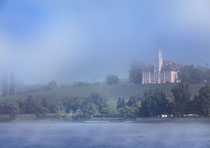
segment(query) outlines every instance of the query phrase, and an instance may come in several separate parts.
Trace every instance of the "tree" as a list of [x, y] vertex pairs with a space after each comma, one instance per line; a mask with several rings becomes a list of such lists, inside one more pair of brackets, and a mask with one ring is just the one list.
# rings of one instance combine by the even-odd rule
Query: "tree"
[[120, 116], [123, 118], [135, 118], [136, 117], [137, 109], [133, 107], [125, 106], [125, 107], [120, 109]]
[[98, 93], [93, 93], [86, 99], [85, 100], [83, 103], [83, 106], [85, 106], [91, 103], [97, 106], [98, 106], [99, 111], [100, 113], [103, 107], [107, 107], [108, 103], [107, 105], [107, 99], [105, 97]]
[[119, 109], [125, 107], [126, 103], [125, 104], [125, 100], [126, 99], [122, 98], [119, 97], [117, 101], [117, 109]]
[[21, 103], [21, 109], [22, 109], [24, 113], [35, 114], [39, 117], [46, 116], [44, 115], [48, 112], [47, 108], [44, 108], [40, 102], [38, 100], [34, 99], [32, 95], [29, 95], [26, 100], [25, 102]]
[[7, 96], [8, 94], [8, 83], [7, 76], [5, 73], [4, 76], [2, 83], [2, 96]]
[[174, 97], [174, 103], [173, 107], [174, 105], [173, 111], [175, 116], [183, 116], [183, 114], [187, 113], [188, 108], [187, 107], [187, 103], [189, 100], [191, 95], [189, 89], [189, 85], [186, 83], [180, 82], [182, 83], [179, 83], [172, 88], [172, 92]]
[[203, 82], [205, 79], [205, 72], [203, 71], [198, 68], [197, 68], [192, 65], [188, 66], [186, 66], [182, 67], [179, 73], [179, 79], [183, 82], [189, 83], [190, 84], [194, 84], [203, 83]]
[[10, 78], [10, 84], [9, 93], [10, 95], [14, 95], [15, 93], [16, 84], [15, 83], [14, 75], [15, 74], [11, 73]]
[[208, 84], [210, 84], [210, 70], [209, 68], [206, 72], [206, 76], [205, 76]]
[[147, 117], [154, 117], [161, 116], [163, 114], [169, 114], [169, 102], [164, 93], [158, 89], [157, 89], [153, 91], [149, 91], [149, 92], [145, 94], [144, 99], [142, 102], [140, 110], [140, 116]]
[[43, 98], [41, 104], [43, 107], [48, 108], [49, 104], [47, 99], [45, 98]]
[[142, 82], [142, 74], [144, 67], [143, 65], [135, 64], [133, 65], [132, 65], [130, 70], [129, 73], [129, 82], [136, 84], [141, 84]]
[[57, 84], [56, 81], [53, 80], [48, 83], [48, 87], [51, 89], [57, 88]]
[[106, 84], [111, 85], [115, 85], [119, 84], [119, 78], [115, 75], [110, 75], [106, 77]]
[[136, 107], [137, 102], [139, 102], [139, 99], [137, 97], [131, 96], [128, 101], [126, 105], [130, 107]]
[[57, 110], [58, 117], [61, 118], [65, 117], [65, 110]]
[[202, 87], [199, 92], [199, 95], [195, 97], [194, 102], [193, 100], [195, 107], [196, 113], [202, 116], [209, 116], [210, 114], [210, 87], [209, 85], [205, 85], [207, 86]]
[[98, 113], [98, 106], [92, 103], [90, 103], [88, 104], [82, 108], [83, 113], [87, 116], [85, 117], [91, 118]]
[[14, 119], [16, 115], [20, 113], [20, 111], [19, 104], [17, 103], [12, 103], [8, 105], [8, 109], [10, 114]]
[[9, 114], [8, 105], [4, 102], [0, 102], [0, 114]]
[[63, 103], [66, 109], [66, 112], [69, 112], [71, 110], [74, 112], [76, 112], [79, 108], [80, 110], [83, 102], [83, 100], [79, 97], [74, 97], [72, 98], [67, 98], [63, 100]]

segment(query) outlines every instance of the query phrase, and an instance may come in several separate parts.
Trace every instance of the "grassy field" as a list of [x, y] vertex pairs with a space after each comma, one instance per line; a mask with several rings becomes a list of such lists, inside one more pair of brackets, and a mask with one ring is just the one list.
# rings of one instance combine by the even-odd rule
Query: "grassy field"
[[[100, 93], [108, 98], [113, 99], [120, 97], [124, 97], [127, 98], [130, 96], [143, 96], [145, 92], [146, 92], [152, 89], [157, 89], [157, 88], [161, 90], [170, 98], [172, 97], [171, 90], [173, 88], [174, 84], [166, 84], [146, 85], [139, 85], [123, 84], [114, 86], [110, 86], [103, 84], [96, 84], [98, 85], [80, 86], [74, 86], [62, 88], [53, 89], [53, 90], [42, 91], [31, 93], [29, 93], [19, 94], [2, 98], [0, 99], [9, 101], [14, 100], [19, 100], [26, 99], [28, 95], [33, 95], [34, 98], [39, 99], [48, 98], [57, 101], [61, 100], [61, 99], [73, 96], [85, 97], [90, 95], [92, 93], [96, 92]], [[192, 96], [193, 96], [198, 93], [199, 89], [204, 85], [190, 85], [190, 88]]]

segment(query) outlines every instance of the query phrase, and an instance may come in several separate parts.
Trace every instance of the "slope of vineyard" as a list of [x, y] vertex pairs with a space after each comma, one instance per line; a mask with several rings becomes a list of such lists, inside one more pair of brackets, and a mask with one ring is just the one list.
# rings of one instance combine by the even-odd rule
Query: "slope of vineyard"
[[[78, 86], [74, 86], [62, 88], [59, 88], [51, 90], [34, 92], [35, 93], [29, 93], [19, 94], [2, 98], [1, 99], [10, 101], [13, 100], [20, 100], [25, 99], [30, 95], [37, 99], [41, 99], [46, 98], [54, 100], [59, 100], [64, 98], [76, 96], [83, 97], [89, 96], [92, 93], [97, 92], [102, 94], [108, 98], [112, 99], [120, 97], [124, 97], [127, 98], [130, 96], [138, 96], [142, 97], [144, 94], [150, 90], [154, 89], [158, 89], [162, 90], [170, 99], [172, 97], [171, 90], [173, 88], [174, 84], [166, 84], [146, 85], [138, 85], [124, 84], [112, 86], [107, 85], [103, 84], [96, 84], [98, 85]], [[196, 95], [197, 94], [199, 90], [203, 85], [190, 85], [190, 89], [192, 96]]]

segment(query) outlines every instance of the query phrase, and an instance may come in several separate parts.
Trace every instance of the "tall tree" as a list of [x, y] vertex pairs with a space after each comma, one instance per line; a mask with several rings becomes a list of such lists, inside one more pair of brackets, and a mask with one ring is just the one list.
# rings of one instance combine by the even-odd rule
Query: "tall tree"
[[7, 75], [5, 72], [4, 75], [2, 83], [2, 96], [7, 96], [8, 94], [8, 82]]
[[163, 114], [169, 114], [168, 105], [169, 107], [169, 102], [164, 93], [158, 89], [157, 89], [153, 91], [149, 91], [149, 93], [145, 94], [144, 100], [142, 102], [140, 111], [140, 115], [144, 117], [154, 117], [161, 116]]
[[189, 89], [189, 85], [186, 83], [180, 82], [182, 83], [179, 83], [173, 87], [172, 91], [174, 98], [174, 103], [173, 114], [176, 116], [183, 116], [183, 114], [187, 113], [188, 108], [187, 107], [187, 103], [189, 100], [191, 95]]
[[195, 97], [195, 100], [193, 102], [195, 103], [195, 107], [196, 113], [202, 116], [209, 116], [210, 114], [210, 85], [205, 85], [207, 86], [202, 87], [199, 92], [199, 95]]
[[15, 74], [11, 73], [10, 78], [10, 83], [9, 94], [11, 95], [15, 94], [15, 87], [16, 87], [14, 75]]
[[192, 65], [188, 66], [186, 66], [182, 67], [179, 73], [179, 79], [183, 82], [184, 82], [192, 84], [204, 83], [202, 82], [206, 79], [205, 76], [205, 72], [200, 69], [195, 67]]
[[129, 74], [129, 82], [136, 84], [141, 84], [142, 82], [142, 74], [144, 67], [144, 65], [137, 64], [133, 64], [130, 69]]
[[126, 103], [125, 104], [125, 100], [126, 99], [122, 98], [119, 97], [117, 101], [117, 109], [119, 109], [125, 107]]

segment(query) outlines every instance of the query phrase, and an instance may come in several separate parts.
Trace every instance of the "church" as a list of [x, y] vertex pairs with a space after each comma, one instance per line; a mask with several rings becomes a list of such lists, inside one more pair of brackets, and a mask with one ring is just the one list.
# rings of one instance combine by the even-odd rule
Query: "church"
[[182, 66], [180, 64], [172, 63], [174, 62], [164, 61], [162, 55], [162, 50], [160, 49], [159, 48], [155, 62], [153, 71], [144, 71], [142, 74], [142, 84], [158, 84], [173, 83], [177, 83], [178, 81], [178, 73]]

